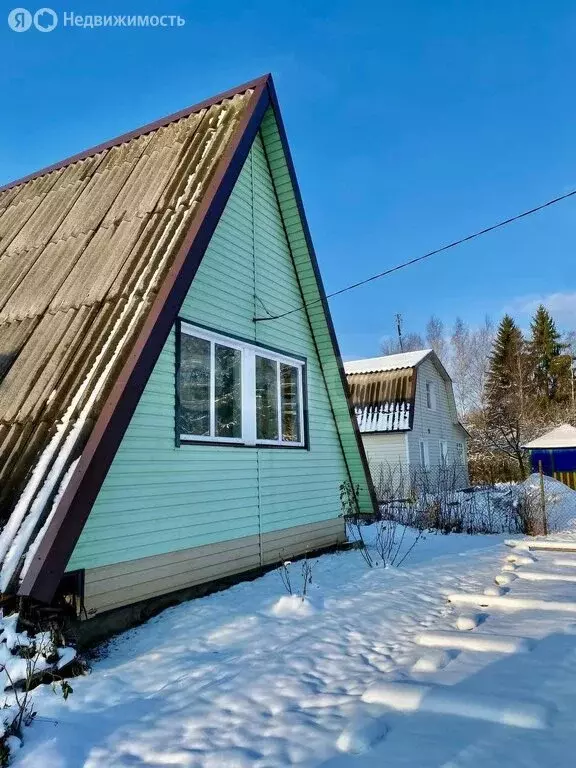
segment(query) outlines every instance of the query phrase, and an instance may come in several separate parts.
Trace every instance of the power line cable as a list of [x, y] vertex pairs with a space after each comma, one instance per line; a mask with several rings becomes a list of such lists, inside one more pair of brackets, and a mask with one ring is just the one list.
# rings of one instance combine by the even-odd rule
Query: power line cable
[[[550, 200], [544, 203], [471, 234], [395, 266], [382, 272], [352, 284], [326, 295], [326, 298], [331, 298], [339, 295], [374, 281], [448, 250], [529, 216], [566, 199], [576, 195], [576, 189]], [[321, 297], [281, 314], [265, 317], [255, 317], [254, 322], [277, 320], [314, 305], [322, 302]]]

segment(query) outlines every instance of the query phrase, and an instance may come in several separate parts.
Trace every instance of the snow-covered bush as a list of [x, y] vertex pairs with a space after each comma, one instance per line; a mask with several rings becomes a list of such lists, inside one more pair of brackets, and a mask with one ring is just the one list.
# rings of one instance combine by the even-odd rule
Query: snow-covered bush
[[507, 489], [510, 500], [522, 526], [522, 532], [531, 535], [536, 535], [574, 529], [576, 522], [576, 492], [564, 484], [553, 478], [546, 476], [542, 477], [542, 483], [538, 473], [534, 473], [521, 483], [509, 485]]
[[63, 674], [76, 659], [76, 650], [69, 646], [63, 645], [61, 635], [55, 628], [51, 631], [41, 631], [31, 635], [20, 627], [20, 618], [17, 612], [4, 617], [0, 609], [0, 684], [5, 696], [0, 716], [0, 765], [8, 765], [11, 754], [20, 746], [23, 735], [23, 728], [31, 723], [35, 716], [31, 695], [31, 691], [41, 683], [51, 682], [55, 692], [60, 692], [65, 699], [73, 690], [69, 683], [63, 678]]
[[279, 574], [287, 594], [275, 601], [270, 610], [271, 615], [281, 619], [294, 618], [300, 619], [307, 618], [317, 611], [316, 601], [312, 601], [309, 595], [309, 591], [312, 584], [313, 563], [305, 556], [299, 563], [299, 574], [295, 578], [293, 572], [297, 565], [289, 560], [284, 561], [279, 570]]

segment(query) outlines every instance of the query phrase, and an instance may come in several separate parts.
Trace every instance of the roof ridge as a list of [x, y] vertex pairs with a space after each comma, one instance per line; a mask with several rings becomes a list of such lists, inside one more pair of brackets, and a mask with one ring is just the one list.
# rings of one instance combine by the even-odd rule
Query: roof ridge
[[271, 75], [268, 73], [178, 111], [163, 117], [77, 153], [24, 176], [0, 186], [0, 193], [75, 163], [119, 145], [150, 132], [158, 129], [201, 110], [218, 104], [225, 100], [245, 92], [269, 81]]

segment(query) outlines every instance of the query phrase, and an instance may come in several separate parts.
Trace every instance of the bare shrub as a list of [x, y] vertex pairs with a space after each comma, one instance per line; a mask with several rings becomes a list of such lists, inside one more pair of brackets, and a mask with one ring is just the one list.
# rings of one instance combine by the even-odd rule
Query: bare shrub
[[344, 518], [348, 539], [352, 541], [361, 553], [366, 563], [369, 567], [373, 567], [374, 562], [364, 540], [362, 528], [367, 524], [374, 521], [376, 517], [369, 517], [364, 515], [360, 512], [358, 500], [359, 492], [359, 485], [354, 486], [347, 480], [340, 484], [341, 516]]
[[282, 563], [282, 564], [279, 570], [280, 577], [283, 585], [288, 595], [293, 595], [292, 582], [291, 584], [290, 566], [292, 565], [291, 561], [287, 560]]
[[280, 577], [287, 594], [291, 596], [296, 594], [304, 600], [308, 594], [310, 585], [312, 584], [313, 574], [313, 563], [306, 557], [301, 561], [300, 574], [300, 589], [293, 588], [291, 569], [294, 564], [289, 560], [284, 560], [279, 570]]
[[493, 452], [489, 452], [478, 449], [472, 444], [469, 451], [468, 458], [468, 466], [471, 485], [494, 485], [501, 482], [519, 482], [523, 479], [519, 470], [518, 463], [514, 461], [507, 456]]
[[545, 519], [546, 512], [542, 505], [542, 500], [539, 494], [532, 489], [521, 486], [515, 489], [513, 505], [517, 520], [518, 525], [521, 533], [532, 536], [542, 535], [547, 533], [547, 527]]
[[[422, 536], [424, 528], [420, 529], [417, 535], [406, 551], [404, 543], [409, 522], [401, 522], [386, 514], [385, 509], [381, 506], [377, 514], [369, 515], [364, 515], [360, 513], [357, 502], [358, 492], [346, 481], [340, 487], [340, 495], [342, 507], [342, 515], [345, 521], [348, 538], [353, 542], [361, 553], [367, 565], [372, 568], [379, 565], [390, 566], [398, 566], [402, 564]], [[368, 546], [365, 539], [363, 529], [371, 523], [374, 527], [373, 533], [374, 537], [372, 545]], [[403, 504], [397, 501], [392, 504]]]
[[371, 469], [373, 476], [381, 480], [377, 489], [380, 502], [380, 516], [384, 519], [422, 530], [440, 531], [445, 534], [454, 533], [521, 533], [526, 531], [527, 502], [519, 503], [510, 486], [489, 486], [463, 487], [465, 476], [461, 466], [455, 465], [428, 468], [414, 467], [408, 469], [383, 462], [379, 465], [372, 464]]
[[375, 549], [379, 556], [384, 566], [401, 566], [425, 532], [421, 528], [410, 545], [404, 549], [404, 545], [406, 534], [408, 527], [391, 520], [380, 519], [376, 524]]
[[311, 562], [306, 558], [301, 562], [301, 570], [302, 584], [301, 593], [303, 598], [307, 596], [309, 589], [309, 587], [312, 583], [313, 567]]

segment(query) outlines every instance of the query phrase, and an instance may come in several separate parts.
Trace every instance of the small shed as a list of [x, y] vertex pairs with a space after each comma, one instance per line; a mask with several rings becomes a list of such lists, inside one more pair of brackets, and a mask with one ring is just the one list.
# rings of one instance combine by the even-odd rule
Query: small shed
[[524, 446], [530, 453], [531, 470], [538, 473], [541, 465], [543, 473], [556, 479], [576, 490], [576, 428], [568, 423], [555, 428]]

